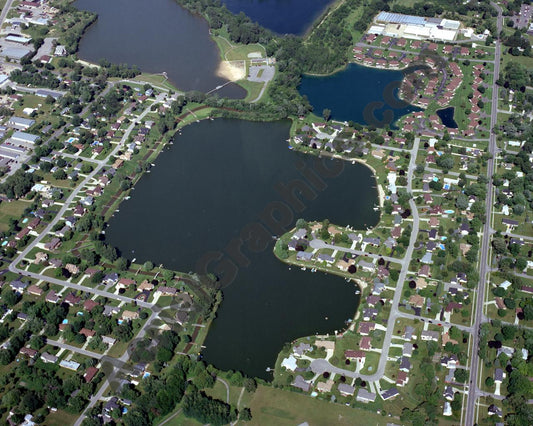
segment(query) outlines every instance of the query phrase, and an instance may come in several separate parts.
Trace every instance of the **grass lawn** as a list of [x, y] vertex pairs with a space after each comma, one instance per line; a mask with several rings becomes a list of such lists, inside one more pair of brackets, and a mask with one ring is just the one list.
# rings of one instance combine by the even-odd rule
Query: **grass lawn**
[[[182, 413], [180, 411], [180, 414], [173, 418], [164, 425], [167, 426], [195, 426], [200, 425], [202, 424], [193, 419], [187, 417]], [[181, 410], [181, 408], [178, 409]], [[161, 420], [164, 421], [164, 419]]]
[[260, 56], [258, 55], [252, 55], [252, 57], [248, 56], [250, 54], [259, 53], [263, 58], [266, 57], [266, 50], [262, 45], [258, 44], [251, 44], [249, 45], [236, 45], [232, 48], [227, 50], [225, 53], [225, 59], [230, 61], [239, 60], [247, 60], [251, 59], [255, 56]]
[[510, 62], [513, 62], [521, 64], [525, 66], [529, 69], [533, 69], [533, 58], [525, 56], [514, 56], [509, 54], [505, 54], [501, 56], [503, 57], [502, 69], [504, 69], [506, 65]]
[[0, 231], [6, 231], [9, 227], [9, 218], [20, 219], [22, 216], [24, 210], [32, 204], [28, 201], [20, 200], [9, 202], [2, 202], [0, 205]]
[[143, 73], [132, 79], [134, 80], [138, 80], [142, 82], [146, 82], [156, 86], [159, 86], [169, 90], [176, 91], [178, 90], [168, 79], [161, 75], [157, 75], [145, 73]]
[[247, 92], [247, 95], [245, 99], [248, 102], [256, 99], [259, 95], [263, 87], [264, 83], [248, 81], [249, 80], [241, 80], [237, 82], [237, 84], [244, 88]]
[[326, 425], [330, 424], [343, 425], [365, 424], [370, 425], [384, 425], [390, 420], [372, 412], [314, 399], [308, 396], [285, 390], [277, 389], [260, 385], [255, 393], [250, 406], [253, 418], [250, 424], [265, 426], [270, 425], [294, 425], [307, 422], [311, 425]]
[[46, 421], [45, 423], [49, 426], [61, 426], [67, 424], [74, 424], [77, 419], [79, 415], [69, 413], [65, 411], [59, 410], [55, 413], [51, 413], [46, 417]]

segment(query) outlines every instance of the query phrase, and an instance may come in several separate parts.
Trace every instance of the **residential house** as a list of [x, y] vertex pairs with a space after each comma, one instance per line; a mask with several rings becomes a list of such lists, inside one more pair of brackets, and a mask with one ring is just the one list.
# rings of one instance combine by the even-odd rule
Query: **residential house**
[[177, 289], [173, 287], [159, 286], [157, 290], [156, 289], [156, 294], [158, 293], [162, 296], [176, 296], [177, 292], [178, 294], [178, 289]]
[[80, 334], [84, 335], [87, 339], [94, 337], [96, 333], [94, 330], [91, 330], [86, 328], [82, 328], [79, 333]]
[[364, 351], [358, 350], [346, 350], [344, 353], [345, 358], [351, 361], [355, 361], [359, 362], [364, 363], [364, 362], [366, 358], [366, 354]]
[[409, 377], [407, 373], [403, 371], [399, 371], [397, 376], [396, 385], [400, 386], [401, 387], [405, 386], [405, 384], [407, 384], [409, 380]]
[[355, 387], [352, 386], [345, 383], [342, 383], [338, 385], [338, 389], [339, 393], [343, 396], [353, 396], [355, 392]]
[[408, 342], [405, 342], [402, 349], [402, 356], [407, 357], [411, 357], [413, 352], [414, 347], [412, 343]]
[[23, 355], [31, 359], [33, 359], [37, 356], [39, 352], [36, 350], [26, 347], [22, 347], [19, 352], [19, 354]]
[[359, 344], [360, 349], [366, 351], [371, 349], [372, 348], [370, 336], [363, 336]]
[[122, 278], [118, 281], [117, 285], [117, 289], [125, 289], [132, 285], [136, 285], [136, 281], [132, 279]]
[[376, 269], [374, 264], [373, 263], [362, 260], [360, 260], [358, 264], [360, 268], [364, 271], [373, 273], [375, 270]]
[[84, 310], [90, 312], [97, 306], [99, 306], [99, 302], [98, 304], [96, 301], [89, 299], [85, 301], [83, 305]]
[[65, 303], [66, 303], [70, 306], [74, 306], [78, 304], [81, 300], [81, 297], [77, 296], [75, 296], [72, 292], [65, 297]]
[[423, 307], [425, 302], [425, 298], [417, 294], [413, 295], [409, 298], [409, 304], [417, 308], [421, 308]]
[[411, 363], [407, 357], [402, 356], [400, 359], [400, 365], [399, 367], [400, 371], [409, 372], [411, 368]]
[[37, 296], [42, 296], [43, 292], [44, 293], [43, 289], [40, 288], [36, 285], [32, 285], [28, 287], [28, 293]]
[[[359, 388], [359, 390], [356, 399], [358, 402], [367, 403], [371, 402], [375, 402], [376, 397], [375, 393], [370, 392], [363, 388]], [[339, 385], [340, 386], [344, 384]]]
[[445, 388], [443, 395], [446, 400], [451, 401], [454, 399], [455, 393], [453, 390], [452, 386], [448, 385]]
[[370, 321], [375, 319], [378, 314], [378, 310], [375, 308], [364, 308], [363, 311], [362, 316], [364, 321]]
[[311, 385], [306, 381], [305, 381], [301, 375], [297, 375], [294, 380], [291, 384], [292, 386], [300, 389], [304, 392], [309, 392]]
[[358, 333], [362, 335], [362, 336], [366, 336], [370, 334], [369, 333], [375, 329], [375, 323], [371, 322], [361, 322], [358, 327]]
[[494, 374], [494, 382], [497, 383], [502, 383], [506, 376], [506, 374], [503, 369], [499, 368], [496, 368]]
[[[415, 329], [411, 326], [405, 326], [404, 331], [402, 337], [405, 339], [410, 340], [414, 337], [413, 336]], [[415, 337], [416, 339], [416, 336]]]
[[140, 318], [139, 312], [137, 311], [134, 312], [134, 311], [125, 310], [122, 314], [122, 320], [130, 321], [135, 320]]
[[322, 393], [327, 393], [331, 392], [332, 387], [335, 382], [333, 380], [329, 379], [325, 382], [319, 382], [316, 387], [317, 391], [321, 392]]
[[393, 387], [393, 388], [387, 390], [383, 392], [382, 392], [381, 396], [384, 401], [395, 398], [395, 397], [399, 395], [399, 393], [397, 389]]
[[304, 343], [303, 342], [293, 347], [293, 352], [295, 356], [300, 357], [305, 354], [305, 352], [312, 350], [312, 346], [310, 344]]
[[420, 337], [422, 341], [434, 341], [438, 342], [439, 338], [439, 334], [437, 331], [423, 330]]
[[90, 383], [94, 377], [98, 372], [98, 368], [92, 366], [88, 368], [83, 376], [83, 379], [84, 377], [86, 383]]
[[60, 298], [60, 296], [55, 293], [56, 292], [52, 290], [46, 295], [45, 300], [45, 301], [56, 304], [57, 303], [59, 302]]
[[117, 273], [111, 273], [106, 275], [105, 274], [103, 281], [101, 282], [107, 286], [112, 286], [118, 283], [119, 277]]
[[56, 363], [58, 359], [58, 357], [54, 355], [47, 353], [49, 352], [44, 352], [40, 357], [43, 362], [46, 363]]

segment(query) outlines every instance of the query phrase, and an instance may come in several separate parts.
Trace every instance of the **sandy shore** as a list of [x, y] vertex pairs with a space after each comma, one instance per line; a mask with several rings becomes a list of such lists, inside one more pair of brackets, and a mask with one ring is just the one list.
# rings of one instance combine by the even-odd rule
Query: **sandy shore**
[[221, 61], [218, 68], [216, 72], [217, 76], [224, 78], [230, 81], [236, 81], [244, 79], [246, 76], [246, 67], [244, 61]]

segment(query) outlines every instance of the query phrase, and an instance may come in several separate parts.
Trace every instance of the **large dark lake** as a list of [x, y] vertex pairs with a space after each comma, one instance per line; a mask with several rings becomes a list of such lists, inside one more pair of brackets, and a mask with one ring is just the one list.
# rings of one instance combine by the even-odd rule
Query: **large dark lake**
[[[203, 353], [207, 361], [222, 369], [235, 369], [267, 379], [266, 367], [273, 367], [277, 354], [285, 343], [297, 337], [343, 329], [345, 320], [354, 316], [360, 297], [354, 294], [355, 286], [338, 277], [288, 267], [273, 256], [273, 236], [291, 228], [299, 217], [320, 220], [328, 218], [334, 223], [362, 228], [375, 225], [379, 218], [373, 208], [377, 195], [374, 178], [366, 166], [306, 156], [288, 150], [289, 122], [262, 123], [218, 119], [188, 126], [175, 140], [175, 144], [161, 154], [150, 174], [145, 175], [136, 186], [131, 199], [124, 202], [112, 220], [106, 233], [108, 241], [119, 248], [124, 255], [141, 263], [147, 260], [181, 271], [212, 272], [220, 276], [224, 286], [224, 300], [209, 333]], [[289, 190], [296, 185], [305, 191], [303, 195]]]
[[410, 112], [421, 110], [403, 102], [398, 98], [397, 89], [404, 75], [400, 71], [382, 70], [350, 63], [346, 69], [332, 75], [322, 77], [304, 76], [299, 89], [300, 93], [307, 96], [317, 115], [321, 116], [324, 109], [330, 109], [333, 119], [344, 121], [352, 121], [362, 124], [373, 125], [377, 127], [382, 127], [393, 124], [396, 120]]
[[[98, 14], [98, 20], [84, 35], [80, 43], [79, 58], [96, 63], [101, 59], [108, 59], [111, 63], [137, 65], [143, 71], [153, 73], [166, 72], [171, 82], [181, 90], [198, 90], [206, 92], [228, 82], [223, 78], [216, 75], [220, 60], [220, 55], [217, 47], [210, 37], [207, 23], [203, 18], [193, 15], [171, 0], [76, 0], [75, 6]], [[246, 95], [246, 91], [233, 82], [217, 92], [222, 96], [241, 98]]]
[[266, 28], [278, 33], [283, 34], [287, 33], [300, 35], [304, 33], [309, 27], [334, 0], [222, 0], [229, 10], [236, 14], [243, 12], [253, 20], [257, 22]]

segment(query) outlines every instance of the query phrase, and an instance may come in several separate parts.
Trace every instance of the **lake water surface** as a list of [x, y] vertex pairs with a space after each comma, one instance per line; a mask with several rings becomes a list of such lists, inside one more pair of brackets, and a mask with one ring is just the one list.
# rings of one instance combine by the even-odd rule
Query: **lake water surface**
[[[103, 58], [113, 63], [136, 65], [143, 71], [151, 73], [166, 72], [171, 82], [181, 90], [198, 90], [207, 92], [229, 81], [216, 75], [220, 60], [219, 50], [210, 37], [207, 23], [203, 18], [193, 15], [171, 0], [76, 0], [75, 6], [98, 14], [98, 21], [87, 30], [80, 43], [79, 58], [96, 63]], [[246, 94], [245, 90], [233, 82], [217, 92], [222, 96], [242, 99]]]
[[[276, 259], [272, 252], [273, 236], [293, 227], [298, 217], [319, 220], [328, 218], [334, 223], [362, 228], [375, 225], [379, 218], [373, 207], [376, 202], [375, 180], [369, 169], [362, 165], [319, 159], [290, 151], [286, 141], [289, 130], [289, 122], [261, 123], [219, 119], [214, 121], [205, 121], [185, 128], [172, 147], [161, 154], [150, 174], [145, 175], [136, 186], [131, 199], [121, 205], [106, 232], [107, 240], [121, 250], [123, 255], [141, 262], [148, 260], [181, 271], [213, 272], [222, 278], [224, 300], [208, 335], [204, 354], [207, 361], [222, 369], [237, 369], [251, 375], [267, 378], [266, 367], [273, 367], [277, 355], [284, 343], [298, 337], [343, 329], [345, 320], [354, 316], [360, 297], [354, 294], [355, 287], [338, 277], [291, 268]], [[305, 191], [303, 195], [289, 190], [296, 185]]]
[[253, 20], [265, 27], [277, 33], [282, 34], [286, 33], [299, 35], [304, 33], [310, 26], [334, 0], [222, 0], [229, 10], [236, 14], [243, 12]]
[[444, 125], [449, 128], [458, 128], [458, 126], [454, 118], [454, 107], [450, 107], [442, 109], [436, 111], [437, 114], [441, 120], [443, 124]]
[[403, 73], [399, 71], [383, 70], [367, 67], [356, 64], [350, 64], [346, 69], [330, 76], [320, 77], [304, 76], [299, 89], [301, 94], [307, 96], [317, 115], [321, 116], [324, 109], [331, 110], [333, 120], [352, 121], [362, 124], [373, 125], [377, 127], [382, 127], [393, 124], [396, 120], [410, 112], [421, 110], [400, 100], [397, 95], [397, 89], [403, 78]]

